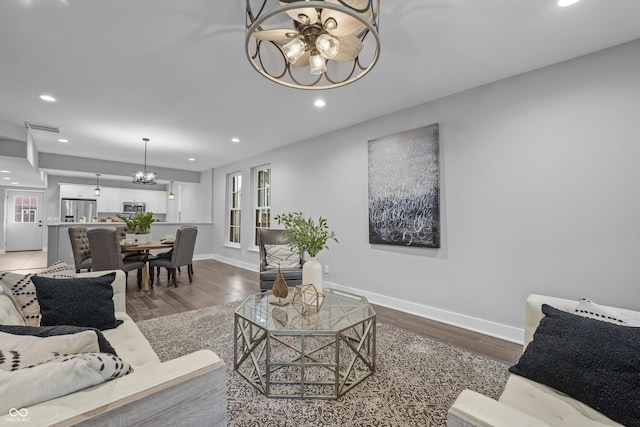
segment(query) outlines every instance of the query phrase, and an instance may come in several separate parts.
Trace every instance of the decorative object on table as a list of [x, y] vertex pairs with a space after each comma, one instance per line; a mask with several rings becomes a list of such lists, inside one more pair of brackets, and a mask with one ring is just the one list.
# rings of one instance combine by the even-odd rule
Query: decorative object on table
[[339, 87], [354, 82], [369, 72], [377, 62], [380, 50], [380, 42], [378, 33], [380, 0], [321, 0], [309, 1], [287, 0], [247, 0], [245, 51], [249, 62], [260, 74], [277, 83], [299, 89], [323, 89]]
[[141, 171], [137, 171], [132, 174], [132, 182], [139, 184], [156, 184], [157, 174], [153, 172], [147, 171], [147, 146], [149, 139], [144, 137], [143, 139], [145, 145], [144, 158], [144, 169]]
[[92, 218], [92, 222], [97, 222], [98, 220], [98, 216], [94, 215]]
[[328, 249], [327, 244], [329, 240], [333, 240], [338, 243], [335, 233], [329, 229], [326, 219], [319, 217], [317, 224], [312, 218], [305, 218], [303, 212], [296, 212], [292, 213], [280, 214], [274, 218], [279, 224], [283, 224], [285, 228], [285, 232], [288, 236], [290, 240], [289, 245], [292, 251], [299, 253], [307, 252], [311, 258], [304, 262], [302, 274], [303, 278], [303, 284], [313, 284], [321, 293], [322, 289], [322, 266], [315, 258], [318, 252], [323, 249]]
[[278, 267], [278, 271], [272, 287], [272, 294], [279, 299], [277, 300], [270, 301], [270, 304], [281, 306], [289, 305], [289, 301], [281, 301], [288, 296], [288, 287], [286, 281], [282, 275], [280, 267]]
[[306, 284], [302, 285], [299, 285], [294, 288], [294, 292], [291, 303], [302, 316], [310, 314], [318, 313], [322, 307], [325, 297], [323, 293], [319, 292], [317, 288], [312, 284]]
[[368, 141], [369, 230], [369, 243], [435, 248], [441, 248], [440, 225], [439, 148], [439, 127], [438, 123]]
[[157, 221], [157, 219], [153, 218], [153, 212], [136, 212], [128, 218], [120, 214], [115, 215], [126, 224], [128, 232], [125, 239], [129, 240], [132, 239], [139, 243], [146, 243], [150, 241], [150, 228], [152, 223]]
[[79, 221], [82, 223], [86, 222], [86, 216], [82, 215], [84, 216], [80, 216], [79, 219]]

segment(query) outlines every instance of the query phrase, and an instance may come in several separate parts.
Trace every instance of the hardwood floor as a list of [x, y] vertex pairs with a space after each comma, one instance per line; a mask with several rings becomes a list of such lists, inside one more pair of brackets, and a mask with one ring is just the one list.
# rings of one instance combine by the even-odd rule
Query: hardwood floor
[[[130, 274], [127, 285], [127, 312], [135, 321], [157, 317], [241, 300], [252, 294], [259, 292], [259, 278], [258, 273], [239, 268], [214, 260], [194, 261], [193, 283], [189, 283], [188, 276], [184, 267], [178, 275], [178, 287], [168, 286], [166, 270], [161, 271], [160, 279], [156, 278], [153, 289], [149, 291], [138, 291], [135, 274]], [[377, 315], [377, 320], [425, 337], [446, 343], [511, 365], [517, 361], [522, 350], [522, 346], [481, 334], [405, 313], [377, 305], [373, 305]], [[0, 270], [25, 273], [42, 271], [46, 266], [46, 253], [39, 252], [12, 252], [0, 255]]]

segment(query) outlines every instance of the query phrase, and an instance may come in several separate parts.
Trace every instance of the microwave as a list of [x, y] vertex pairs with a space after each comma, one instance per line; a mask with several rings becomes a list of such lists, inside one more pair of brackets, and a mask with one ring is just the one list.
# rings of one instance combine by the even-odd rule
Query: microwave
[[146, 203], [144, 202], [124, 202], [123, 205], [123, 211], [126, 212], [145, 212], [146, 210]]

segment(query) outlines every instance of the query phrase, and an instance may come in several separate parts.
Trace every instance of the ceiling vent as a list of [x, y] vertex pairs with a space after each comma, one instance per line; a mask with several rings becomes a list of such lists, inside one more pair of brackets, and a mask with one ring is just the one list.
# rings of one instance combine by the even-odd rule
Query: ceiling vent
[[41, 124], [38, 124], [29, 122], [25, 122], [26, 127], [32, 130], [37, 130], [51, 132], [56, 133], [60, 133], [60, 131], [59, 127]]

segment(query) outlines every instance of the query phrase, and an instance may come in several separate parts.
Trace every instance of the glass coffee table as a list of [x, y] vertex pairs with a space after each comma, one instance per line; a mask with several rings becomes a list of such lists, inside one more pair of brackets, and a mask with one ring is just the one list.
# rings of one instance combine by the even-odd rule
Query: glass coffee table
[[[277, 299], [270, 291], [248, 297], [234, 313], [234, 369], [266, 397], [281, 398], [337, 399], [374, 372], [376, 367], [376, 314], [364, 297], [332, 289], [324, 289], [325, 300], [320, 312], [303, 315], [292, 305], [280, 306], [269, 303]], [[289, 287], [289, 299], [295, 290]]]

